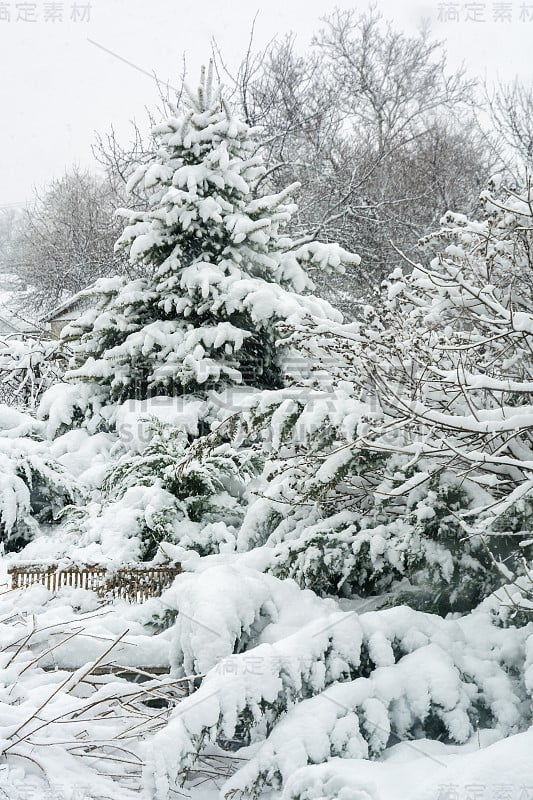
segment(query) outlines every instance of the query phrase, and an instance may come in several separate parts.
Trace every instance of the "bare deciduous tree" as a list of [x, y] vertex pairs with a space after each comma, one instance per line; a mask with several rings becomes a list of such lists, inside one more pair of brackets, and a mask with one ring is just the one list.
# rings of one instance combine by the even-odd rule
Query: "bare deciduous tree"
[[[263, 52], [253, 52], [253, 31], [247, 52], [236, 75], [229, 71], [215, 43], [214, 56], [218, 71], [233, 88], [233, 100], [249, 124], [261, 126], [260, 146], [269, 168], [264, 180], [274, 192], [292, 181], [300, 182], [299, 209], [291, 233], [298, 243], [309, 237], [338, 242], [362, 255], [362, 266], [319, 287], [326, 295], [350, 315], [356, 314], [359, 298], [371, 295], [398, 260], [389, 242], [393, 241], [404, 251], [412, 254], [419, 238], [437, 226], [441, 216], [451, 207], [470, 213], [475, 209], [480, 189], [492, 171], [490, 148], [473, 123], [473, 85], [461, 70], [447, 70], [444, 46], [423, 29], [413, 36], [395, 30], [372, 7], [364, 14], [337, 11], [325, 19], [307, 52], [299, 52], [293, 34], [272, 42]], [[130, 144], [122, 145], [112, 131], [97, 138], [94, 154], [104, 169], [117, 206], [125, 204], [127, 181], [136, 165], [150, 157], [151, 143], [135, 122]], [[143, 206], [144, 200], [141, 196], [127, 199], [127, 204]], [[169, 106], [169, 98], [162, 96], [163, 104]]]
[[[146, 199], [138, 191], [132, 193], [127, 190], [127, 182], [137, 167], [148, 160], [152, 154], [152, 145], [149, 136], [144, 133], [139, 123], [133, 119], [130, 128], [131, 134], [130, 141], [125, 144], [121, 143], [113, 126], [105, 133], [96, 132], [95, 143], [92, 148], [94, 157], [104, 172], [105, 179], [109, 187], [111, 203], [114, 211], [125, 205], [142, 208]], [[155, 123], [155, 118], [149, 114], [148, 121], [148, 131]]]
[[240, 103], [250, 123], [263, 126], [263, 146], [272, 169], [267, 179], [276, 187], [294, 179], [301, 183], [298, 224], [301, 229], [331, 240], [337, 240], [362, 255], [365, 268], [336, 282], [337, 301], [349, 312], [355, 295], [369, 295], [397, 260], [388, 242], [393, 239], [403, 250], [412, 251], [419, 237], [431, 229], [450, 206], [470, 212], [491, 169], [487, 146], [481, 135], [472, 135], [472, 85], [462, 70], [448, 71], [443, 44], [432, 39], [427, 28], [412, 36], [396, 31], [372, 8], [364, 14], [337, 11], [325, 19], [307, 54], [298, 53], [294, 36], [273, 42], [261, 55], [249, 51], [234, 81], [236, 102]]
[[0, 211], [0, 272], [4, 273], [10, 271], [10, 266], [12, 259], [12, 255], [15, 231], [18, 214], [14, 208], [6, 207]]
[[523, 180], [524, 172], [531, 171], [533, 164], [533, 127], [531, 123], [533, 115], [533, 82], [526, 84], [515, 78], [513, 82], [499, 83], [492, 92], [485, 86], [485, 98], [489, 116], [488, 123], [480, 123], [487, 139], [502, 167], [518, 184]]
[[11, 271], [18, 273], [28, 286], [28, 301], [40, 312], [48, 310], [65, 298], [85, 287], [98, 277], [124, 271], [127, 267], [125, 260], [114, 254], [114, 243], [120, 230], [113, 214], [113, 197], [108, 183], [76, 167], [54, 181], [42, 192], [37, 194], [34, 200], [18, 217], [11, 251], [7, 262]]

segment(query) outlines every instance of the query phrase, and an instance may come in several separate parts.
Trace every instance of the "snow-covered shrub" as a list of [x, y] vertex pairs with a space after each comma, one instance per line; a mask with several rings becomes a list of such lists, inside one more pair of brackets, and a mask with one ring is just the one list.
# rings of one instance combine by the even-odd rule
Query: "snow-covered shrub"
[[321, 601], [310, 593], [302, 593], [299, 605], [296, 585], [240, 567], [213, 567], [180, 577], [166, 596], [184, 615], [176, 618], [173, 660], [179, 675], [207, 674], [193, 696], [183, 701], [165, 729], [151, 742], [145, 780], [149, 796], [164, 800], [185, 780], [188, 771], [207, 744], [236, 738], [254, 743], [249, 759], [223, 789], [223, 795], [251, 797], [271, 788], [281, 789], [300, 768], [335, 758], [378, 758], [391, 739], [436, 738], [459, 743], [466, 742], [477, 728], [494, 727], [502, 736], [521, 730], [531, 722], [531, 695], [525, 678], [531, 627], [505, 629], [495, 625], [490, 609], [480, 610], [458, 620], [448, 620], [404, 607], [360, 614], [340, 611], [334, 600]]
[[[179, 411], [172, 402], [166, 404], [149, 402], [142, 412], [136, 405], [114, 409], [116, 432], [89, 433], [85, 427], [62, 434], [49, 445], [50, 453], [72, 476], [84, 494], [83, 503], [69, 506], [61, 516], [61, 529], [56, 531], [52, 542], [57, 558], [73, 556], [79, 561], [114, 563], [149, 560], [166, 555], [168, 549], [162, 542], [203, 554], [235, 550], [237, 534], [248, 503], [249, 488], [254, 477], [260, 471], [257, 453], [249, 448], [234, 448], [228, 440], [228, 425], [201, 437], [197, 437], [197, 425], [204, 411], [202, 402], [179, 404]], [[34, 545], [30, 550], [34, 557], [42, 557]]]
[[116, 513], [120, 514], [121, 500], [128, 501], [135, 490], [144, 487], [158, 496], [159, 503], [152, 502], [152, 515], [142, 517], [143, 529], [131, 531], [130, 537], [139, 536], [142, 541], [142, 558], [147, 561], [154, 556], [160, 542], [166, 540], [196, 550], [203, 555], [218, 550], [221, 544], [234, 536], [243, 517], [246, 500], [246, 484], [258, 471], [259, 463], [256, 454], [249, 450], [237, 450], [215, 432], [192, 441], [186, 430], [160, 421], [154, 417], [145, 421], [144, 434], [150, 438], [139, 452], [128, 450], [113, 464], [102, 485], [104, 507], [112, 503]]
[[389, 746], [382, 761], [342, 758], [334, 758], [323, 764], [307, 766], [294, 773], [281, 796], [282, 800], [381, 800], [398, 796], [398, 788], [402, 797], [453, 798], [468, 797], [473, 792], [483, 792], [486, 787], [493, 787], [495, 793], [506, 792], [508, 797], [522, 793], [522, 787], [529, 787], [531, 783], [530, 750], [533, 740], [533, 728], [502, 741], [495, 740], [493, 731], [479, 731], [463, 746], [452, 746], [432, 740], [418, 740], [414, 743], [404, 742]]
[[77, 429], [82, 426], [91, 433], [103, 430], [115, 430], [114, 415], [115, 409], [106, 405], [106, 397], [105, 392], [93, 386], [81, 384], [55, 383], [43, 395], [36, 410], [36, 416], [42, 424], [44, 434], [49, 439], [53, 439], [71, 430]]
[[21, 408], [34, 409], [38, 406], [42, 395], [50, 386], [61, 380], [67, 364], [68, 358], [57, 341], [31, 338], [23, 338], [14, 335], [0, 338], [0, 402]]
[[162, 601], [167, 609], [176, 611], [175, 624], [169, 632], [171, 641], [170, 660], [175, 673], [182, 676], [203, 674], [215, 668], [226, 656], [247, 651], [260, 644], [295, 632], [299, 627], [338, 609], [334, 600], [322, 600], [309, 591], [302, 591], [294, 581], [278, 579], [271, 575], [261, 573], [255, 568], [239, 563], [233, 566], [225, 564], [197, 571], [185, 572], [177, 578], [172, 588], [165, 592]]
[[[408, 578], [413, 587], [402, 586], [402, 600], [436, 611], [469, 609], [504, 580], [493, 562], [493, 557], [478, 537], [467, 540], [457, 515], [476, 507], [480, 490], [468, 479], [460, 479], [450, 470], [437, 471], [430, 459], [414, 459], [409, 455], [389, 453], [387, 437], [374, 440], [372, 449], [360, 442], [360, 433], [371, 423], [377, 431], [385, 419], [355, 398], [349, 401], [343, 391], [336, 391], [315, 393], [306, 401], [306, 390], [288, 404], [281, 396], [273, 406], [271, 396], [267, 399], [272, 421], [269, 459], [263, 477], [266, 482], [261, 498], [249, 507], [239, 534], [238, 546], [241, 551], [261, 544], [273, 550], [268, 570], [279, 577], [290, 577], [321, 594], [368, 595], [393, 590], [400, 580]], [[249, 417], [252, 431], [258, 417], [264, 427], [264, 409], [261, 396], [252, 402]], [[513, 548], [515, 539], [503, 536], [498, 539], [503, 559]]]
[[0, 541], [7, 551], [19, 550], [39, 532], [41, 524], [51, 523], [64, 508], [79, 498], [76, 482], [51, 455], [48, 448], [44, 443], [26, 439], [11, 439], [0, 437]]
[[[521, 552], [520, 541], [527, 543], [532, 519], [531, 475], [532, 445], [530, 429], [533, 368], [533, 323], [525, 290], [532, 215], [527, 190], [524, 196], [509, 192], [484, 198], [489, 220], [479, 223], [464, 221], [458, 232], [444, 229], [436, 240], [442, 251], [426, 266], [416, 264], [405, 274], [398, 268], [385, 285], [380, 309], [365, 308], [365, 321], [345, 326], [324, 322], [317, 326], [294, 325], [289, 340], [315, 361], [315, 368], [296, 379], [300, 388], [292, 393], [263, 393], [254, 398], [248, 412], [249, 429], [268, 430], [267, 453], [265, 502], [249, 511], [240, 535], [241, 548], [258, 541], [276, 549], [276, 574], [292, 576], [319, 591], [376, 592], [403, 575], [415, 586], [404, 595], [412, 603], [439, 611], [468, 609], [514, 574], [524, 573], [521, 557], [531, 558], [530, 544]], [[506, 262], [523, 277], [509, 284], [505, 271]]]

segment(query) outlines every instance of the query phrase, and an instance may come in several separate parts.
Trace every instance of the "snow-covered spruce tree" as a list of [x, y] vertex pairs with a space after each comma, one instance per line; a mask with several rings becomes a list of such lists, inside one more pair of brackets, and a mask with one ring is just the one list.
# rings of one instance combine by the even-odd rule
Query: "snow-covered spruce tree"
[[273, 547], [271, 571], [280, 576], [290, 576], [320, 592], [372, 593], [384, 591], [404, 576], [413, 584], [403, 596], [413, 604], [441, 611], [469, 609], [521, 568], [519, 541], [528, 539], [532, 521], [531, 424], [533, 325], [530, 311], [531, 186], [522, 191], [492, 189], [482, 195], [487, 217], [479, 223], [457, 218], [428, 242], [440, 250], [428, 267], [414, 264], [405, 277], [399, 268], [385, 286], [381, 309], [366, 309], [366, 322], [345, 326], [325, 325], [322, 331], [296, 330], [292, 336], [311, 351], [325, 375], [310, 398], [307, 388], [299, 396], [270, 393], [258, 397], [250, 412], [251, 425], [272, 419], [272, 460], [267, 466], [269, 482], [265, 498], [250, 508], [240, 535], [242, 549], [258, 543]]
[[150, 162], [139, 167], [130, 180], [130, 190], [141, 184], [149, 199], [144, 212], [121, 210], [128, 223], [116, 247], [128, 248], [132, 263], [144, 269], [146, 277], [130, 282], [99, 283], [95, 289], [102, 297], [102, 305], [66, 330], [66, 339], [72, 342], [74, 357], [68, 377], [76, 381], [88, 381], [105, 387], [111, 401], [186, 393], [240, 383], [262, 388], [282, 386], [282, 370], [275, 326], [276, 321], [308, 313], [329, 317], [336, 315], [327, 303], [293, 294], [313, 287], [303, 265], [342, 270], [345, 263], [359, 263], [359, 259], [336, 245], [325, 245], [305, 239], [298, 244], [290, 240], [282, 231], [297, 207], [288, 200], [298, 187], [296, 183], [274, 196], [263, 193], [269, 179], [261, 159], [254, 154], [257, 131], [237, 119], [213, 82], [211, 69], [203, 76], [197, 93], [188, 92], [188, 111], [154, 128], [157, 150]]
[[[118, 524], [121, 506], [136, 514], [130, 537], [140, 541], [134, 557], [151, 557], [156, 543], [165, 538], [206, 552], [234, 539], [244, 510], [245, 490], [256, 455], [238, 452], [230, 446], [224, 418], [233, 414], [232, 386], [249, 387], [251, 391], [281, 387], [284, 381], [284, 348], [279, 346], [278, 323], [311, 318], [341, 319], [329, 304], [313, 296], [296, 294], [313, 287], [306, 268], [343, 270], [346, 263], [358, 264], [360, 259], [336, 245], [326, 245], [305, 237], [294, 243], [283, 231], [297, 207], [289, 201], [297, 184], [275, 195], [266, 194], [269, 173], [255, 153], [257, 132], [237, 119], [213, 82], [211, 71], [203, 73], [198, 93], [188, 92], [186, 112], [154, 128], [155, 156], [135, 172], [129, 184], [132, 190], [140, 185], [148, 199], [145, 211], [120, 210], [128, 223], [116, 247], [129, 248], [130, 260], [145, 277], [128, 282], [120, 278], [100, 280], [90, 291], [97, 304], [64, 332], [74, 355], [66, 379], [81, 388], [78, 413], [70, 416], [75, 423], [84, 418], [94, 429], [100, 420], [113, 429], [123, 408], [143, 402], [146, 417], [162, 397], [179, 398], [173, 405], [182, 411], [172, 430], [153, 424], [144, 428], [145, 440], [125, 443], [105, 482], [103, 502]], [[214, 446], [198, 444], [192, 462], [186, 453], [194, 439], [209, 433], [214, 423], [223, 423], [221, 439]], [[216, 507], [225, 509], [223, 530], [213, 529]], [[89, 538], [93, 523], [87, 519]]]

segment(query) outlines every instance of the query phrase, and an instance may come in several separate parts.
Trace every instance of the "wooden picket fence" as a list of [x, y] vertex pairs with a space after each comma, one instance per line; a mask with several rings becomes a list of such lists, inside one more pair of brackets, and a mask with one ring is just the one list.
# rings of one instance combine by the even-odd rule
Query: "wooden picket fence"
[[42, 584], [53, 593], [63, 587], [81, 588], [94, 591], [101, 597], [112, 599], [119, 598], [134, 603], [142, 602], [152, 597], [157, 597], [172, 584], [175, 577], [182, 571], [180, 564], [154, 566], [139, 564], [134, 564], [110, 571], [104, 566], [58, 567], [58, 565], [34, 565], [9, 567], [8, 573], [11, 577], [11, 589], [25, 588], [37, 583]]

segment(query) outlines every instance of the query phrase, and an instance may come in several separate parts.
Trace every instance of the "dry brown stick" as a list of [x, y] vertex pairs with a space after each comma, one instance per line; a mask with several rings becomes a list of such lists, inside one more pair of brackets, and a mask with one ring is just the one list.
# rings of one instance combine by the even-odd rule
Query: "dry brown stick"
[[43, 773], [45, 775], [47, 774], [45, 768], [34, 758], [30, 756], [12, 751], [11, 756], [16, 757], [27, 760], [31, 762], [37, 766]]
[[124, 738], [131, 738], [127, 735], [132, 733], [132, 731], [136, 730], [144, 725], [147, 725], [152, 722], [157, 722], [158, 719], [168, 713], [168, 709], [164, 709], [157, 714], [153, 716], [148, 716], [148, 720], [143, 720], [135, 725], [132, 726], [114, 737], [115, 739], [120, 740]]

